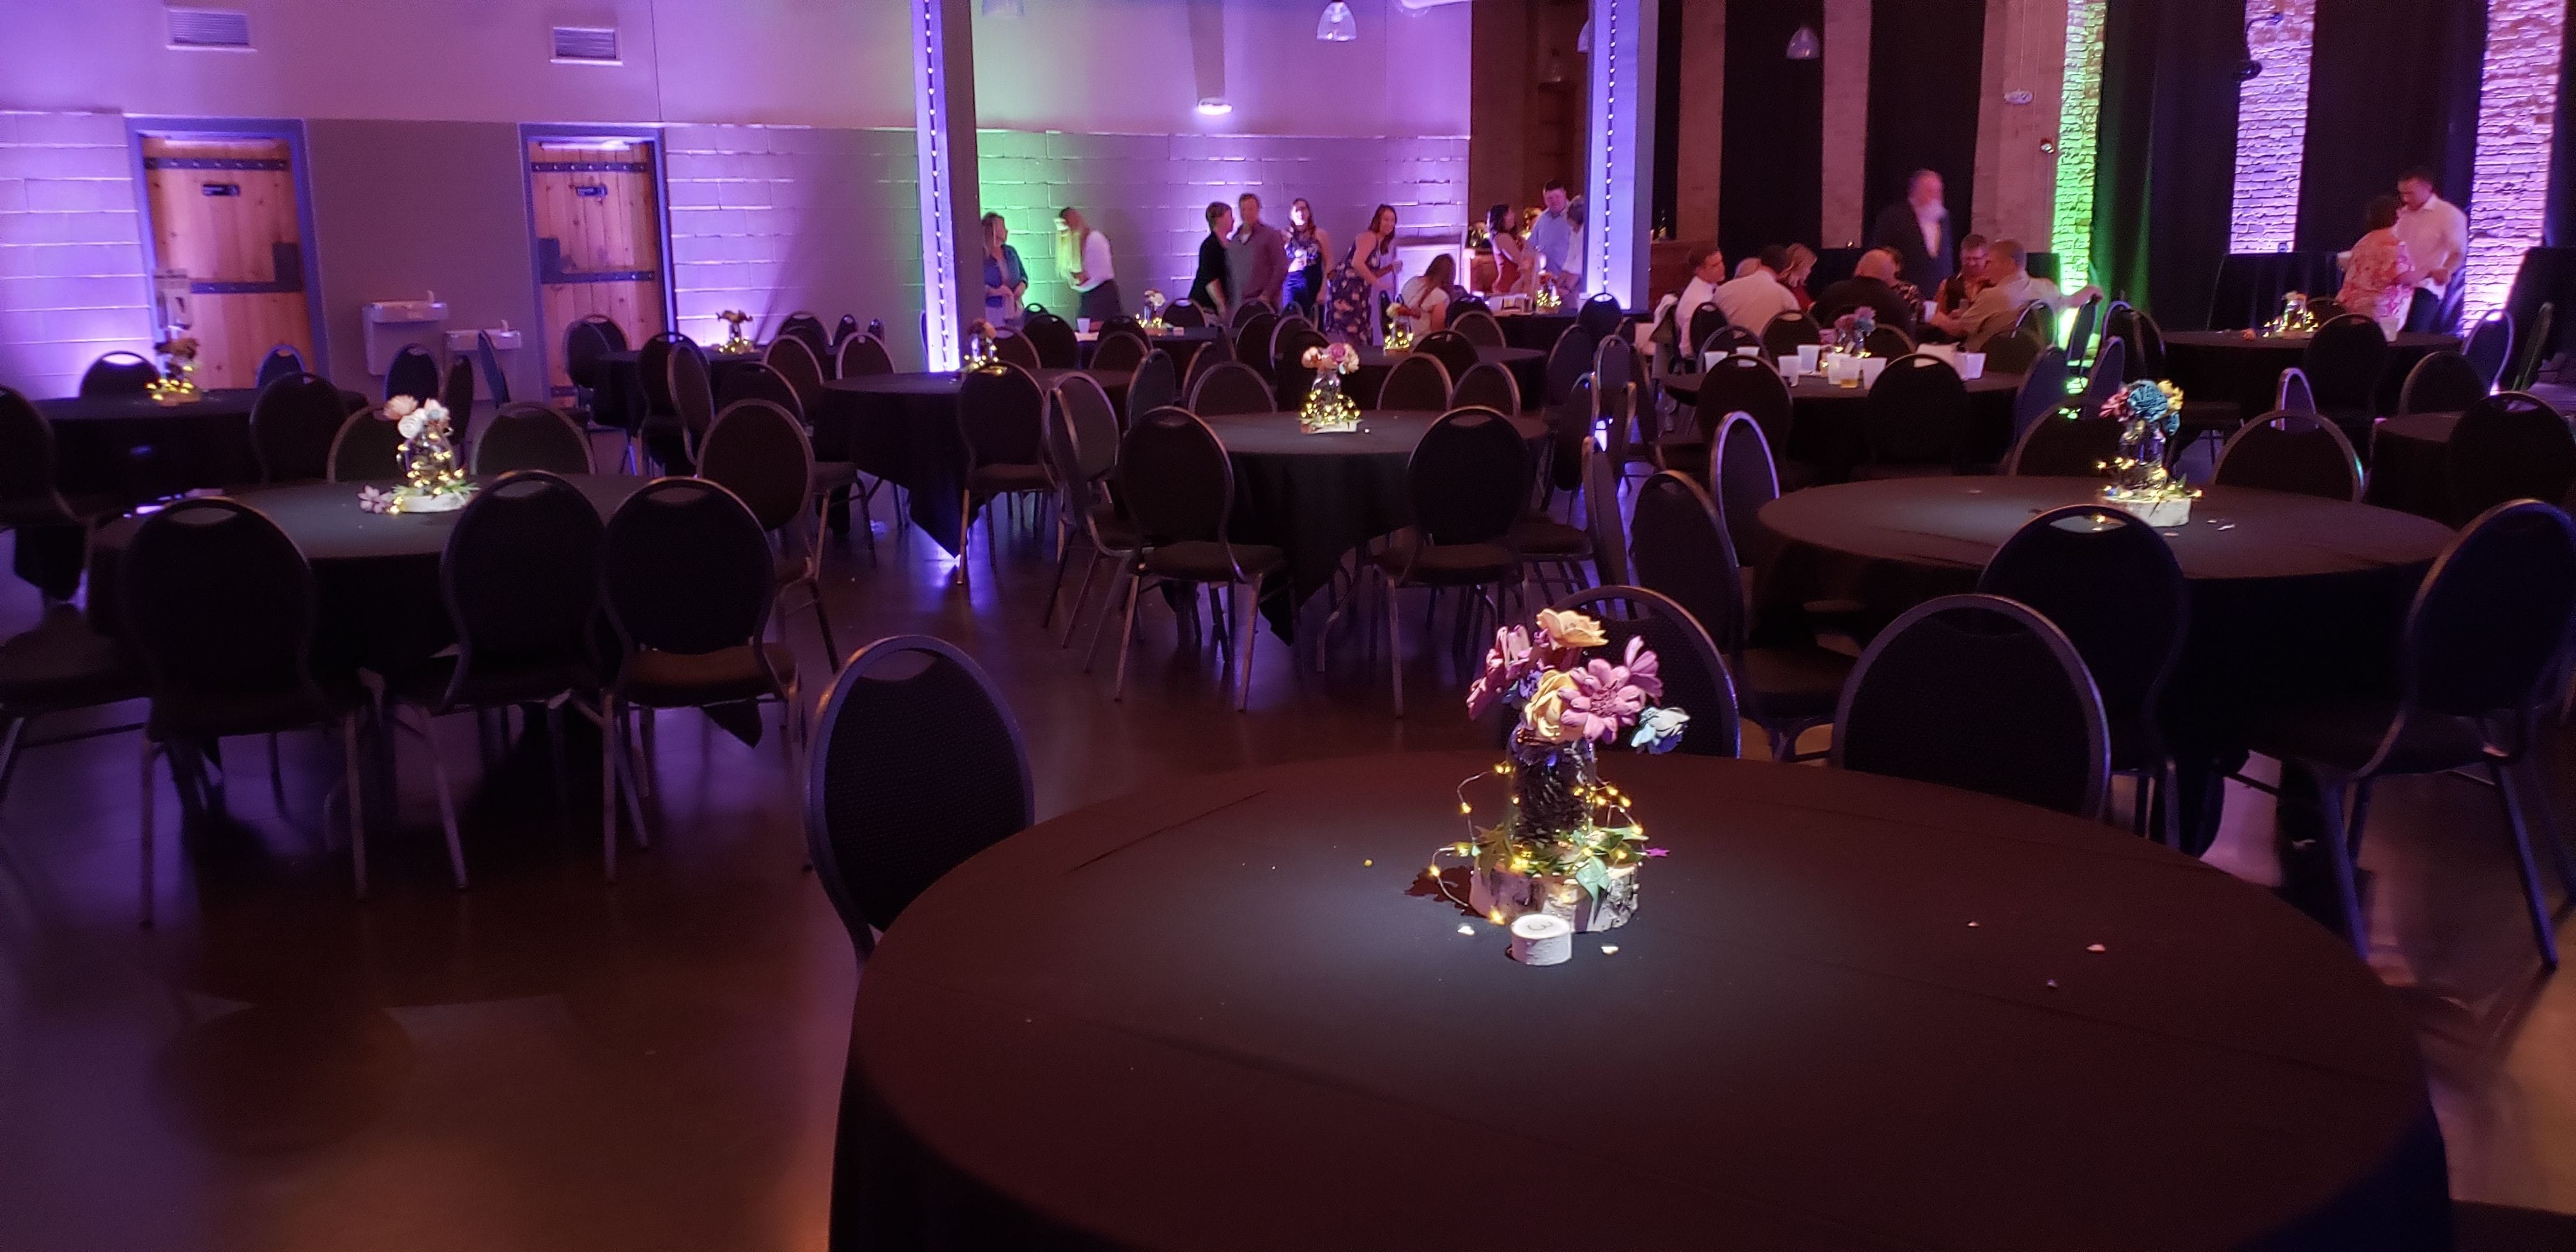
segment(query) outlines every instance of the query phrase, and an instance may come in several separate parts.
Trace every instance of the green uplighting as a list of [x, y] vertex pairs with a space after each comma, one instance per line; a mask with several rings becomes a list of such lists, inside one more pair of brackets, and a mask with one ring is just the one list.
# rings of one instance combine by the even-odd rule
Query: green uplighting
[[2081, 277], [2065, 284], [2070, 288], [2099, 281], [2092, 248], [2099, 115], [2103, 68], [2103, 38], [2108, 0], [2070, 0], [2058, 145], [2052, 247], [2060, 258], [2061, 274]]

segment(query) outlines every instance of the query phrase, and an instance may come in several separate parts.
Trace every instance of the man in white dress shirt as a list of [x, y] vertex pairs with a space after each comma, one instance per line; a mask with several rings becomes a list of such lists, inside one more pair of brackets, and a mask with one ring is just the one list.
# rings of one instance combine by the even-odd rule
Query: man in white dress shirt
[[1775, 317], [1785, 313], [1797, 313], [1800, 307], [1794, 294], [1777, 277], [1789, 264], [1785, 248], [1774, 245], [1763, 249], [1750, 271], [1719, 286], [1714, 295], [1715, 301], [1730, 323], [1761, 336]]
[[1681, 293], [1672, 313], [1672, 324], [1676, 331], [1678, 354], [1689, 360], [1700, 349], [1700, 344], [1688, 341], [1692, 317], [1700, 308], [1715, 303], [1717, 290], [1725, 283], [1725, 264], [1721, 251], [1713, 246], [1698, 252], [1692, 259], [1692, 276]]
[[2456, 277], [2464, 260], [2469, 230], [2464, 211], [2439, 197], [2430, 168], [2415, 167], [2402, 174], [2396, 187], [2402, 205], [2394, 231], [2421, 277], [2413, 294], [2404, 327], [2405, 331], [2446, 331], [2456, 325], [2461, 305]]
[[1105, 235], [1088, 227], [1087, 221], [1077, 208], [1067, 207], [1059, 211], [1062, 230], [1071, 247], [1061, 251], [1068, 251], [1077, 264], [1069, 276], [1072, 289], [1078, 293], [1078, 316], [1098, 324], [1120, 315], [1122, 311], [1119, 290], [1115, 282], [1112, 253]]

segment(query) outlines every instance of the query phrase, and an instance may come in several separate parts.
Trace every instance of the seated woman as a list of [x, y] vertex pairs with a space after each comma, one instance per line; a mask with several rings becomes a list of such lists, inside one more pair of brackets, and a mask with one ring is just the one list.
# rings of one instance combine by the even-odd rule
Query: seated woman
[[1780, 274], [1780, 280], [1798, 302], [1801, 311], [1811, 311], [1814, 300], [1808, 289], [1814, 269], [1819, 259], [1816, 253], [1805, 245], [1793, 242], [1787, 245], [1788, 267]]
[[2346, 312], [2373, 317], [2387, 336], [2395, 336], [2404, 324], [2415, 285], [2421, 278], [2406, 248], [2394, 231], [2400, 204], [2394, 195], [2382, 195], [2369, 202], [2365, 212], [2366, 232], [2345, 257], [2345, 280], [2336, 300]]
[[1423, 274], [1406, 283], [1400, 293], [1400, 303], [1407, 312], [1400, 319], [1416, 338], [1444, 328], [1455, 274], [1455, 260], [1451, 253], [1441, 252], [1433, 258]]

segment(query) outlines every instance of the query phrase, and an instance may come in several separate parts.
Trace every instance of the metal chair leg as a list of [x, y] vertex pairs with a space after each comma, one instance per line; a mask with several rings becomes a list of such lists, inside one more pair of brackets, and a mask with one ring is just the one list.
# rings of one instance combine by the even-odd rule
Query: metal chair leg
[[818, 627], [827, 655], [827, 662], [832, 672], [837, 674], [842, 662], [828, 618], [818, 574], [804, 581], [812, 597], [812, 608], [817, 619]]
[[2570, 900], [2576, 900], [2576, 858], [2572, 858], [2561, 836], [2557, 820], [2535, 757], [2527, 753], [2515, 765], [2512, 772], [2519, 774], [2526, 786], [2526, 799], [2531, 812], [2537, 819], [2538, 837], [2549, 849], [2563, 889]]
[[1393, 712], [1396, 719], [1402, 719], [1405, 715], [1402, 671], [1403, 661], [1400, 633], [1400, 615], [1395, 585], [1390, 578], [1386, 584], [1387, 634], [1393, 695]]
[[1123, 701], [1125, 683], [1133, 636], [1138, 597], [1143, 579], [1139, 573], [1130, 577], [1119, 647], [1118, 661], [1113, 696], [1113, 701]]
[[5, 730], [0, 732], [0, 800], [4, 800], [9, 781], [13, 774], [25, 728], [28, 719], [24, 717], [9, 717]]
[[353, 713], [341, 719], [347, 794], [347, 805], [356, 896], [363, 901], [368, 895], [368, 882], [365, 838], [362, 770], [358, 739], [358, 716]]
[[2535, 941], [2545, 967], [2555, 969], [2559, 963], [2550, 913], [2531, 846], [2521, 803], [2503, 768], [2491, 762], [2489, 770], [2508, 820]]
[[[2369, 934], [2359, 899], [2353, 849], [2359, 833], [2359, 822], [2346, 827], [2341, 780], [2319, 777], [2317, 800], [2324, 828], [2322, 839], [2328, 850], [2347, 936], [2356, 953], [2367, 964], [2370, 950]], [[2355, 816], [2366, 814], [2366, 800], [2354, 805]]]
[[1236, 708], [1239, 713], [1247, 710], [1254, 649], [1257, 643], [1260, 615], [1255, 608], [1256, 583], [1238, 583], [1232, 588], [1233, 615], [1240, 640], [1236, 653], [1237, 685]]
[[[1096, 665], [1097, 651], [1106, 634], [1111, 620], [1117, 616], [1118, 595], [1114, 583], [1111, 594], [1095, 624], [1094, 632], [1087, 650], [1083, 670], [1087, 674], [1093, 672]], [[1134, 584], [1141, 576], [1133, 554], [1125, 554], [1120, 557], [1124, 577], [1128, 580], [1129, 590], [1127, 598], [1129, 605], [1134, 603]], [[1132, 627], [1132, 608], [1130, 616]]]
[[155, 784], [154, 763], [161, 750], [160, 745], [147, 737], [143, 742], [141, 755], [140, 830], [140, 926], [148, 929], [154, 925], [156, 897], [155, 876]]
[[421, 725], [414, 727], [399, 722], [399, 709], [389, 715], [393, 724], [410, 733], [423, 744], [428, 753], [454, 884], [459, 891], [467, 888], [467, 875], [449, 779], [443, 763], [443, 755], [435, 740], [431, 720], [426, 710], [419, 710]]
[[602, 847], [605, 881], [616, 882], [616, 840], [619, 752], [622, 729], [614, 697], [603, 697], [600, 713], [602, 749]]
[[1085, 576], [1078, 588], [1076, 597], [1066, 616], [1066, 622], [1059, 640], [1059, 649], [1067, 648], [1078, 626], [1081, 613], [1088, 600], [1089, 593], [1105, 555], [1095, 551], [1085, 562]]
[[565, 723], [560, 702], [547, 705], [545, 714], [555, 795], [557, 803], [559, 821], [569, 817], [567, 754], [564, 735]]

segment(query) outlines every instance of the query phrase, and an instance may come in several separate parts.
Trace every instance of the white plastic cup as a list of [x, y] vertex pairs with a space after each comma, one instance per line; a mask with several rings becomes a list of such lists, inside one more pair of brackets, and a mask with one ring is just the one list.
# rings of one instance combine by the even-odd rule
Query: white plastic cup
[[1888, 362], [1886, 357], [1865, 357], [1858, 360], [1859, 379], [1864, 388], [1873, 386], [1883, 372]]
[[1960, 352], [1956, 361], [1956, 367], [1963, 381], [1980, 379], [1987, 355], [1981, 352]]
[[1798, 345], [1796, 353], [1801, 373], [1815, 373], [1818, 368], [1818, 362], [1822, 349], [1820, 345]]

